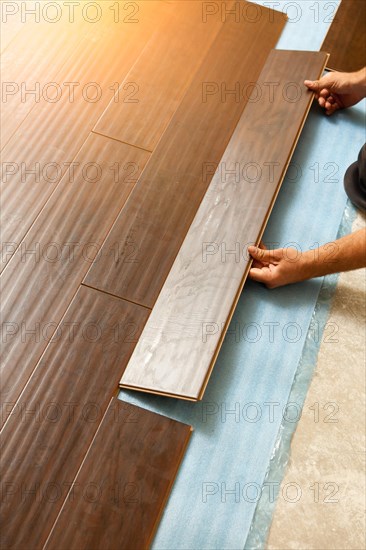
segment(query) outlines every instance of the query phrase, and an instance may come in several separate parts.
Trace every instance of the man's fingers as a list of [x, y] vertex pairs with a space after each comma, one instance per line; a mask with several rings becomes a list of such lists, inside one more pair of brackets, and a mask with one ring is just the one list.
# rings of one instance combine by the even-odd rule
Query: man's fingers
[[327, 88], [323, 88], [319, 93], [320, 97], [328, 98], [330, 96], [330, 92]]
[[323, 93], [321, 93], [318, 98], [318, 102], [321, 108], [323, 108], [326, 110], [326, 114], [328, 115], [332, 114], [343, 106], [341, 101], [338, 96], [332, 94], [328, 95], [323, 95]]
[[256, 268], [252, 268], [249, 272], [249, 278], [254, 281], [262, 283], [267, 284], [270, 282], [271, 277], [270, 273], [269, 268], [261, 268], [263, 269]]
[[269, 265], [268, 263], [264, 263], [258, 260], [254, 260], [253, 258], [252, 267], [253, 268], [259, 268], [259, 269]]
[[326, 101], [325, 105], [325, 109], [328, 111], [334, 112], [335, 110], [339, 109], [339, 105], [336, 103], [328, 101]]

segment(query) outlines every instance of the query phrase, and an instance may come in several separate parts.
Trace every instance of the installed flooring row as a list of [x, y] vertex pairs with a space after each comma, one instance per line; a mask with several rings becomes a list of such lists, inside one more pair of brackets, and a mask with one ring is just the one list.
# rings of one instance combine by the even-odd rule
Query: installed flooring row
[[[90, 26], [83, 18], [74, 24], [61, 21], [56, 25], [24, 25], [4, 49], [4, 79], [15, 82], [4, 105], [2, 203], [2, 395], [1, 470], [3, 497], [0, 534], [2, 548], [80, 548], [97, 547], [148, 547], [191, 432], [190, 427], [116, 401], [118, 384], [162, 286], [210, 182], [201, 178], [202, 166], [219, 162], [239, 121], [250, 94], [233, 92], [239, 82], [243, 88], [255, 82], [271, 49], [276, 43], [286, 18], [265, 8], [258, 23], [222, 18], [220, 13], [202, 13], [202, 2], [139, 1], [137, 14], [126, 13], [125, 2], [118, 2], [123, 18], [115, 22], [116, 2], [104, 2], [102, 22]], [[101, 266], [109, 281], [111, 259], [125, 279], [126, 294], [99, 286], [98, 280], [85, 279], [91, 267]], [[124, 217], [126, 222], [120, 239], [111, 245], [107, 238]], [[226, 10], [236, 9], [233, 1], [222, 3]], [[24, 90], [39, 89], [39, 99]]]
[[[366, 5], [364, 0], [342, 0], [335, 14], [322, 46], [322, 50], [330, 53], [329, 63], [326, 66], [331, 70], [350, 72], [357, 71], [365, 67], [366, 35]], [[334, 5], [329, 4], [328, 8], [334, 9]]]
[[[3, 78], [7, 83], [2, 132], [2, 319], [3, 323], [1, 468], [3, 493], [1, 547], [37, 548], [148, 547], [191, 432], [192, 428], [117, 401], [118, 381], [124, 386], [196, 400], [201, 398], [250, 264], [248, 259], [230, 262], [222, 261], [223, 245], [236, 252], [236, 243], [259, 241], [313, 97], [302, 86], [303, 75], [317, 79], [327, 60], [326, 54], [306, 52], [272, 52], [286, 20], [283, 14], [243, 2], [238, 16], [238, 2], [228, 1], [217, 11], [206, 3], [175, 1], [139, 1], [137, 14], [126, 13], [125, 2], [117, 3], [124, 17], [115, 21], [116, 2], [104, 2], [101, 24], [91, 25], [83, 18], [74, 23], [22, 25], [3, 48]], [[241, 16], [245, 10], [256, 9], [256, 23]], [[201, 335], [204, 324], [210, 332], [205, 342]], [[252, 169], [264, 172], [258, 180]], [[207, 255], [203, 262], [202, 248], [205, 243]]]

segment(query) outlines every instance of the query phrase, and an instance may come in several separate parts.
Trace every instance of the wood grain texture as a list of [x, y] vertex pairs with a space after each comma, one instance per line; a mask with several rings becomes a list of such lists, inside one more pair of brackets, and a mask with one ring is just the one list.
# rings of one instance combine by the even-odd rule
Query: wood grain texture
[[[49, 550], [90, 550], [116, 550], [147, 549], [150, 543], [163, 507], [169, 493], [191, 433], [190, 427], [165, 417], [126, 403], [113, 399], [93, 442], [75, 482], [75, 488], [66, 501], [48, 542], [44, 547]], [[88, 502], [84, 495], [90, 486], [94, 494], [95, 502]]]
[[[52, 102], [62, 90], [66, 92], [62, 78], [62, 69], [72, 54], [78, 56], [88, 45], [87, 35], [91, 33], [91, 29], [87, 27], [85, 22], [77, 20], [74, 24], [62, 21], [54, 23], [47, 23], [43, 21], [23, 23], [24, 28], [14, 39], [1, 57], [1, 123], [0, 130], [2, 151], [11, 137], [28, 114], [37, 104], [43, 96]], [[78, 32], [74, 32], [76, 23]], [[89, 36], [89, 44], [93, 38]], [[21, 11], [19, 6], [19, 19]]]
[[[57, 331], [57, 336], [48, 346], [26, 388], [1, 433], [1, 465], [2, 495], [0, 539], [2, 548], [24, 548], [38, 549], [43, 547], [112, 397], [116, 395], [119, 379], [128, 360], [148, 314], [146, 309], [82, 286], [78, 292]], [[104, 463], [109, 457], [105, 451], [101, 456]]]
[[366, 62], [366, 4], [364, 0], [342, 0], [339, 6], [322, 46], [322, 50], [328, 52], [330, 55], [327, 68], [339, 71], [350, 72], [358, 70], [365, 66]]
[[248, 84], [255, 82], [271, 48], [275, 45], [285, 23], [285, 15], [259, 7], [262, 17], [254, 23], [241, 18], [238, 23], [233, 17], [227, 19], [205, 58], [172, 120], [156, 148], [150, 161], [114, 226], [104, 245], [107, 250], [133, 236], [137, 248], [136, 262], [121, 267], [121, 258], [112, 258], [102, 253], [101, 261], [92, 266], [84, 282], [91, 286], [149, 307], [153, 306], [209, 184], [210, 177], [203, 178], [202, 173], [206, 163], [218, 163], [236, 126], [248, 98]]
[[[222, 25], [221, 20], [215, 19], [212, 24], [203, 23], [201, 2], [188, 2], [184, 0], [176, 0], [170, 4], [171, 13], [169, 19], [159, 24], [159, 28], [146, 46], [140, 57], [126, 77], [125, 82], [121, 85], [120, 94], [126, 93], [129, 88], [131, 97], [127, 102], [118, 102], [112, 101], [96, 125], [95, 131], [121, 141], [138, 146], [147, 150], [153, 151], [182, 99], [192, 80], [197, 69]], [[231, 1], [226, 3], [230, 9], [233, 2]]]
[[[67, 173], [7, 266], [0, 277], [2, 296], [2, 306], [1, 395], [0, 404], [15, 402], [21, 392], [86, 273], [99, 251], [104, 239], [122, 207], [149, 157], [149, 153], [97, 135], [91, 135], [76, 158], [74, 169]], [[133, 261], [134, 243], [127, 240], [124, 244], [125, 262]], [[118, 252], [110, 249], [112, 255]]]
[[[327, 60], [327, 53], [272, 50], [257, 84], [257, 90], [261, 91], [261, 98], [248, 104], [225, 152], [160, 294], [121, 381], [123, 387], [171, 395], [194, 400], [201, 398], [247, 275], [250, 264], [246, 246], [259, 242], [313, 98], [303, 84], [303, 74], [310, 74], [309, 78], [316, 79], [321, 75]], [[267, 84], [272, 83], [272, 92]]]
[[63, 82], [76, 83], [72, 93], [64, 93], [58, 102], [51, 103], [43, 99], [34, 107], [4, 149], [2, 154], [3, 170], [1, 185], [1, 204], [2, 212], [1, 221], [2, 259], [0, 269], [4, 267], [12, 255], [10, 251], [19, 244], [66, 172], [100, 116], [105, 109], [114, 93], [114, 83], [120, 84], [142, 51], [145, 45], [157, 26], [160, 15], [166, 8], [166, 2], [152, 1], [135, 2], [139, 7], [139, 19], [137, 23], [123, 21], [126, 13], [121, 7], [120, 21], [114, 24], [113, 13], [109, 8], [110, 2], [103, 3], [103, 13], [107, 14], [94, 27], [87, 44], [77, 55], [72, 55], [58, 77]]
[[20, 8], [21, 2], [23, 0], [15, 0], [7, 7], [2, 7], [2, 16], [0, 19], [0, 53], [2, 54], [9, 46], [19, 34], [24, 27], [24, 23], [22, 20]]

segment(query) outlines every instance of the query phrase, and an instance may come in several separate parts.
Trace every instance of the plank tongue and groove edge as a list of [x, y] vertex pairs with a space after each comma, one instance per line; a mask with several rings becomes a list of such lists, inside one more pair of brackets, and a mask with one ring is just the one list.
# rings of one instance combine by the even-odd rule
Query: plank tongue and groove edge
[[[45, 550], [77, 550], [93, 548], [95, 550], [114, 550], [148, 549], [191, 434], [191, 427], [157, 414], [123, 402], [113, 398], [111, 403], [76, 479], [75, 484], [66, 501], [49, 539], [45, 545]], [[88, 492], [93, 494], [89, 499], [84, 496]]]
[[[54, 524], [111, 399], [117, 393], [118, 383], [149, 313], [145, 308], [81, 286], [58, 328], [56, 336], [48, 345], [34, 372], [2, 430], [0, 438], [1, 446], [1, 461], [0, 465], [2, 494], [0, 538], [2, 548], [28, 548], [33, 550], [42, 548]], [[106, 449], [100, 449], [104, 464], [109, 458]], [[164, 461], [170, 457], [163, 454], [159, 466], [170, 468]], [[136, 451], [138, 457], [139, 449], [131, 445], [130, 452]], [[127, 437], [124, 452], [128, 452], [129, 442]], [[142, 477], [144, 469], [141, 463], [140, 473]]]
[[247, 245], [259, 243], [313, 99], [313, 94], [308, 91], [303, 83], [304, 78], [317, 79], [323, 71], [328, 55], [322, 52], [305, 52], [273, 50], [269, 56], [252, 96], [253, 101], [249, 102], [224, 154], [150, 316], [120, 383], [121, 387], [193, 400], [201, 399], [251, 264], [247, 251]]
[[[284, 26], [286, 18], [284, 14], [255, 5], [257, 12], [256, 22], [244, 17], [228, 16], [197, 72], [181, 103], [158, 144], [148, 164], [105, 242], [105, 252], [102, 248], [100, 260], [92, 266], [84, 281], [88, 285], [151, 308], [160, 291], [210, 182], [210, 175], [201, 178], [205, 165], [219, 162], [238, 122], [248, 99], [251, 87], [257, 79], [271, 49], [276, 43]], [[135, 262], [122, 265], [123, 257], [111, 258], [107, 251], [114, 247], [118, 248], [127, 239], [133, 239], [136, 244]], [[244, 9], [248, 3], [236, 3]]]
[[[321, 49], [330, 54], [329, 60], [326, 67], [331, 70], [350, 72], [356, 71], [362, 69], [365, 65], [366, 39], [366, 4], [365, 0], [342, 0], [335, 14], [334, 18], [326, 36]], [[334, 4], [330, 3], [328, 9], [334, 9]]]
[[[201, 2], [188, 2], [184, 0], [176, 0], [170, 4], [172, 12], [169, 19], [160, 23], [158, 28], [122, 84], [119, 93], [125, 100], [116, 101], [112, 99], [109, 106], [96, 125], [93, 131], [148, 150], [153, 151], [187, 90], [201, 62], [222, 26], [222, 19], [216, 18], [208, 24], [204, 22], [202, 11], [203, 7]], [[232, 9], [233, 1], [223, 3], [228, 10]]]
[[170, 5], [159, 0], [147, 0], [134, 3], [139, 6], [138, 21], [134, 22], [125, 21], [126, 12], [121, 7], [121, 17], [115, 23], [110, 6], [118, 3], [106, 1], [103, 5], [103, 16], [87, 34], [86, 38], [78, 43], [73, 54], [58, 73], [58, 80], [63, 83], [75, 83], [71, 93], [64, 89], [59, 100], [53, 103], [42, 97], [22, 123], [2, 151], [1, 208], [1, 234], [2, 252], [0, 271], [4, 268], [65, 174], [69, 173], [70, 166], [115, 92], [114, 85], [121, 83], [140, 55], [151, 36], [159, 26], [159, 22], [169, 17]]

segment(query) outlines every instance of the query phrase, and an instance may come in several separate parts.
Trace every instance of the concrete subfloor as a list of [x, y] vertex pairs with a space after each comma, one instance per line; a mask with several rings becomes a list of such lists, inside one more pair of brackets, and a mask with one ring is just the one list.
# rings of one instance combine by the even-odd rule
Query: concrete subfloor
[[[360, 550], [366, 548], [365, 499], [365, 410], [366, 318], [366, 268], [340, 275], [319, 352], [317, 366], [304, 404], [303, 413], [291, 442], [291, 455], [286, 474], [283, 480], [266, 546], [268, 550]], [[353, 225], [353, 231], [366, 226], [366, 217], [359, 213]]]

